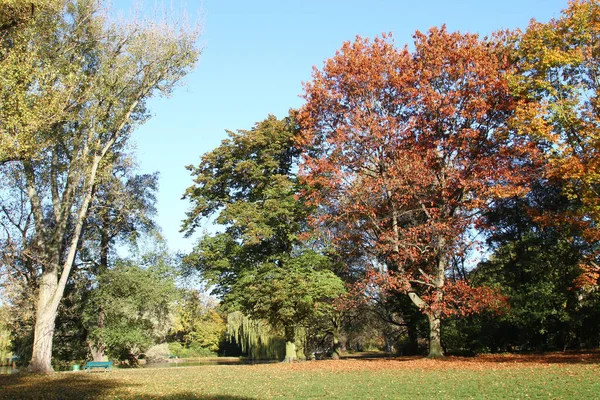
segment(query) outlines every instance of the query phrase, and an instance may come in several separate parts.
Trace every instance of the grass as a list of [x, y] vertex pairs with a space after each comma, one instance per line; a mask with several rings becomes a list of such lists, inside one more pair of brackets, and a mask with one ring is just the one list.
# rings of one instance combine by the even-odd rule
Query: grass
[[432, 360], [406, 357], [393, 359], [321, 361], [286, 364], [200, 366], [158, 369], [116, 370], [109, 373], [58, 373], [48, 376], [32, 376], [24, 375], [0, 376], [0, 399], [261, 399], [284, 398], [309, 399], [424, 399], [470, 399], [600, 399], [600, 354], [586, 354], [531, 356], [506, 356], [463, 358], [450, 357], [444, 360]]

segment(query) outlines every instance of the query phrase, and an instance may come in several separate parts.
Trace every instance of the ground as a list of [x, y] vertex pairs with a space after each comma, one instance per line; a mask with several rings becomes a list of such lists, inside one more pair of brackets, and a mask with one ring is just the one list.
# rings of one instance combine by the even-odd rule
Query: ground
[[600, 399], [600, 353], [559, 353], [534, 356], [522, 355], [477, 356], [472, 358], [450, 357], [443, 360], [434, 360], [412, 357], [367, 360], [363, 359], [347, 359], [339, 361], [314, 361], [289, 364], [239, 365], [213, 365], [189, 367], [117, 370], [106, 373], [65, 372], [46, 376], [10, 375], [0, 376], [0, 399], [233, 399], [237, 400], [286, 398], [309, 399], [421, 399], [425, 398], [448, 399], [503, 399], [507, 398], [534, 399]]

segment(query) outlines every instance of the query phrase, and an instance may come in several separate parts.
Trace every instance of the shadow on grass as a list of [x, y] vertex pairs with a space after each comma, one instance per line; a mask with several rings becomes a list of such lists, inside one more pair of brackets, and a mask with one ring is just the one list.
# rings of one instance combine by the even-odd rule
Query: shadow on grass
[[252, 400], [252, 397], [231, 396], [223, 395], [202, 395], [189, 391], [175, 392], [162, 396], [147, 394], [131, 394], [128, 389], [141, 386], [138, 384], [129, 382], [125, 383], [114, 379], [98, 379], [97, 374], [74, 374], [60, 373], [45, 376], [31, 375], [0, 375], [0, 399], [33, 399], [53, 399], [68, 400], [114, 398], [115, 394], [121, 399], [153, 399], [160, 400], [175, 399], [186, 400], [203, 399], [224, 400], [228, 399], [235, 400]]
[[105, 393], [110, 390], [118, 389], [121, 384], [119, 382], [108, 380], [99, 380], [94, 376], [90, 376], [86, 374], [66, 375], [68, 374], [54, 374], [45, 376], [17, 374], [19, 375], [0, 375], [0, 399], [38, 399], [42, 398], [47, 399], [91, 399], [100, 397]]

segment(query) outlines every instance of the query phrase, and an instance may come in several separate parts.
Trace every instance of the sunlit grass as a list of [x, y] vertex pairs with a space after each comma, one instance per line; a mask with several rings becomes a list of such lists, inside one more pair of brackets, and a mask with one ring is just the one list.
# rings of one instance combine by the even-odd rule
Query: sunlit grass
[[255, 399], [288, 398], [309, 399], [316, 398], [339, 399], [419, 399], [428, 398], [445, 399], [458, 398], [499, 399], [513, 398], [530, 399], [589, 399], [600, 398], [600, 365], [596, 358], [549, 359], [541, 358], [484, 358], [470, 359], [451, 358], [440, 361], [410, 358], [402, 358], [391, 360], [353, 360], [308, 362], [293, 364], [243, 365], [237, 366], [215, 365], [159, 369], [115, 370], [109, 373], [59, 373], [49, 376], [0, 376], [0, 399], [205, 399]]

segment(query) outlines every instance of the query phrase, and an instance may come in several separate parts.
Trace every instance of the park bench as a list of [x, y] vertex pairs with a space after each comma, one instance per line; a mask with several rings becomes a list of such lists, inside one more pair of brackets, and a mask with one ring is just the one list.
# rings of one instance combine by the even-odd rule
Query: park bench
[[112, 366], [113, 362], [109, 361], [89, 361], [91, 362], [87, 362], [84, 368], [85, 369], [89, 372], [94, 368], [103, 368], [105, 372], [110, 370], [111, 365]]

